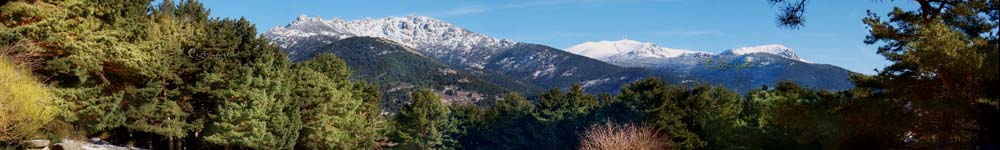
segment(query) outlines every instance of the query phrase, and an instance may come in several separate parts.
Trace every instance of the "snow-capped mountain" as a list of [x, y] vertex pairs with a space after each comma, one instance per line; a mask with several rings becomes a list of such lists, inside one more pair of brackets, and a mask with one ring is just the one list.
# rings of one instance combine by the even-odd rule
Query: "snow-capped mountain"
[[[542, 45], [496, 38], [470, 31], [444, 21], [423, 16], [392, 17], [377, 19], [365, 19], [349, 21], [338, 19], [328, 20], [302, 15], [286, 26], [273, 28], [262, 35], [282, 48], [293, 61], [305, 60], [319, 52], [330, 52], [329, 44], [352, 37], [372, 37], [391, 41], [412, 49], [416, 54], [435, 59], [471, 74], [494, 74], [544, 89], [568, 87], [572, 83], [582, 83], [591, 92], [616, 92], [622, 84], [652, 76], [660, 77], [672, 82], [720, 84], [739, 91], [745, 91], [763, 85], [772, 85], [783, 80], [791, 80], [807, 86], [835, 90], [851, 88], [848, 78], [851, 72], [835, 66], [809, 63], [799, 57], [792, 49], [779, 45], [768, 45], [731, 49], [718, 54], [696, 51], [665, 48], [654, 44], [630, 40], [587, 42], [562, 50]], [[512, 85], [507, 81], [488, 81], [496, 85]]]
[[544, 88], [568, 87], [572, 83], [592, 81], [588, 90], [597, 90], [601, 92], [613, 92], [624, 83], [647, 77], [649, 73], [642, 69], [629, 69], [617, 66], [543, 45], [517, 42], [510, 40], [496, 38], [467, 30], [445, 21], [423, 16], [391, 17], [376, 19], [371, 18], [349, 21], [338, 19], [329, 20], [302, 15], [287, 25], [273, 28], [262, 35], [283, 49], [291, 60], [296, 61], [308, 59], [314, 52], [324, 50], [324, 46], [336, 41], [352, 37], [372, 37], [384, 39], [412, 48], [421, 54], [471, 72], [482, 71], [503, 75]]
[[[618, 61], [612, 59], [632, 59], [655, 58], [664, 59], [678, 57], [684, 55], [710, 55], [713, 53], [707, 52], [667, 48], [658, 46], [652, 43], [646, 42], [642, 42], [626, 39], [615, 41], [590, 41], [571, 46], [565, 49], [565, 51], [604, 61]], [[808, 62], [797, 55], [794, 50], [783, 45], [777, 44], [771, 44], [767, 45], [763, 45], [730, 49], [718, 54], [721, 55], [742, 55], [758, 53], [763, 53], [772, 54], [787, 58], [804, 62]]]
[[321, 42], [325, 44], [341, 39], [360, 36], [384, 38], [418, 50], [425, 54], [433, 57], [444, 58], [451, 62], [457, 62], [465, 64], [470, 64], [474, 67], [481, 67], [484, 62], [480, 60], [490, 59], [490, 53], [503, 49], [513, 47], [517, 42], [505, 39], [500, 39], [469, 31], [444, 21], [424, 16], [392, 17], [377, 19], [370, 18], [361, 20], [347, 21], [340, 19], [325, 20], [318, 17], [311, 17], [301, 14], [296, 20], [286, 26], [273, 28], [264, 34], [265, 38], [271, 39], [273, 43], [287, 50], [291, 58], [299, 57], [304, 49], [292, 47], [301, 45], [302, 39], [320, 37], [326, 37]]
[[811, 63], [799, 57], [794, 50], [782, 45], [774, 44], [730, 49], [718, 54], [697, 51], [681, 50], [659, 47], [654, 44], [628, 40], [612, 41], [586, 42], [565, 49], [569, 52], [601, 60], [614, 65], [625, 67], [637, 67], [650, 69], [654, 71], [656, 76], [678, 79], [688, 83], [706, 82], [713, 85], [722, 85], [737, 91], [745, 91], [765, 85], [774, 85], [781, 81], [793, 81], [806, 86], [824, 89], [835, 90], [846, 89], [852, 87], [851, 83], [848, 79], [852, 73], [845, 69], [830, 65]]
[[656, 58], [671, 58], [689, 54], [709, 54], [711, 53], [660, 47], [652, 43], [647, 43], [626, 39], [622, 40], [613, 41], [583, 42], [585, 43], [578, 44], [565, 49], [567, 51], [576, 54], [581, 55], [600, 60], [605, 60], [611, 58], [643, 58], [647, 57]]
[[797, 55], [794, 50], [783, 45], [775, 44], [771, 44], [767, 45], [764, 45], [738, 48], [727, 50], [719, 54], [726, 55], [741, 55], [757, 53], [765, 53], [777, 55], [782, 57], [800, 61], [804, 62], [808, 62]]

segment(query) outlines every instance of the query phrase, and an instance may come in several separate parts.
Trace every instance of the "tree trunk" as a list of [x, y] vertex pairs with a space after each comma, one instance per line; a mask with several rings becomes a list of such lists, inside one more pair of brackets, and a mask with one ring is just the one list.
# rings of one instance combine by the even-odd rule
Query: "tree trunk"
[[148, 146], [149, 150], [153, 150], [154, 148], [153, 144], [153, 140], [152, 136], [148, 135], [146, 135], [147, 137], [147, 148]]
[[171, 150], [175, 150], [175, 147], [174, 138], [175, 137], [172, 136], [168, 137], [168, 144], [169, 142], [168, 146], [169, 144], [168, 149]]

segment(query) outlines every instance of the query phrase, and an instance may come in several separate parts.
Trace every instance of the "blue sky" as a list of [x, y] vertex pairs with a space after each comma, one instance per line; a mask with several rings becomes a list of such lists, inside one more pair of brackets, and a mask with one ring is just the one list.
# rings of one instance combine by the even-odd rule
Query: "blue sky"
[[202, 2], [211, 10], [212, 16], [233, 18], [244, 17], [257, 25], [259, 32], [264, 32], [272, 27], [286, 25], [300, 15], [319, 16], [325, 19], [338, 18], [349, 20], [414, 15], [429, 16], [447, 21], [469, 30], [496, 37], [563, 48], [586, 41], [631, 39], [639, 41], [652, 42], [664, 47], [704, 51], [717, 53], [730, 48], [768, 44], [782, 44], [794, 49], [803, 58], [812, 62], [837, 65], [856, 72], [873, 75], [873, 69], [880, 69], [890, 63], [875, 53], [876, 46], [866, 45], [862, 42], [867, 31], [861, 20], [868, 10], [884, 15], [895, 6], [913, 7], [912, 2], [860, 0], [812, 0], [807, 7], [806, 26], [795, 31], [777, 28], [774, 18], [778, 8], [771, 7], [765, 0], [529, 0], [507, 1], [458, 0], [442, 1], [366, 0], [360, 1], [302, 0], [277, 1], [273, 0], [248, 0], [242, 1], [208, 0]]

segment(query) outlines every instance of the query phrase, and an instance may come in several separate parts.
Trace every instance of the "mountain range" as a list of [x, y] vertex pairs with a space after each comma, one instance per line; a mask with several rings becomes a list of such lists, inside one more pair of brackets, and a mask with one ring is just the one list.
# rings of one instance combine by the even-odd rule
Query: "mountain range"
[[289, 24], [270, 29], [262, 35], [283, 49], [293, 61], [307, 60], [321, 53], [333, 53], [344, 59], [352, 69], [353, 78], [386, 85], [385, 90], [411, 89], [418, 85], [454, 95], [456, 91], [470, 95], [480, 94], [485, 96], [460, 96], [452, 99], [463, 101], [477, 101], [508, 92], [532, 93], [551, 88], [565, 88], [574, 83], [581, 84], [590, 93], [617, 92], [621, 85], [648, 77], [658, 77], [673, 83], [722, 85], [742, 92], [763, 85], [772, 85], [782, 80], [798, 82], [806, 86], [834, 90], [850, 88], [850, 83], [847, 79], [851, 72], [836, 66], [810, 63], [798, 57], [792, 49], [779, 45], [769, 45], [731, 49], [718, 54], [697, 51], [663, 48], [654, 44], [630, 40], [586, 42], [562, 50], [544, 45], [496, 38], [470, 31], [447, 22], [429, 17], [416, 16], [353, 20], [333, 19], [329, 20], [302, 15]]
[[833, 65], [812, 63], [798, 56], [794, 50], [783, 45], [775, 44], [736, 48], [725, 50], [718, 54], [708, 52], [667, 48], [661, 47], [651, 43], [624, 39], [616, 41], [608, 41], [586, 42], [568, 47], [566, 51], [599, 60], [622, 67], [635, 67], [651, 69], [656, 74], [660, 76], [669, 76], [687, 83], [705, 83], [715, 85], [722, 85], [733, 90], [744, 92], [766, 85], [772, 86], [781, 81], [791, 81], [807, 87], [830, 90], [842, 90], [854, 87], [848, 79], [854, 72]]

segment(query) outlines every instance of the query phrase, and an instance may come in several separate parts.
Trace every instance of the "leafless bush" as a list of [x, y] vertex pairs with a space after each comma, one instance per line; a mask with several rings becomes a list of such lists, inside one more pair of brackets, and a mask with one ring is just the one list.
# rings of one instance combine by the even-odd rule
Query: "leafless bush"
[[5, 57], [13, 63], [16, 68], [26, 69], [28, 71], [34, 70], [42, 67], [42, 58], [41, 60], [42, 53], [35, 51], [31, 51], [23, 44], [16, 43], [14, 44], [8, 44], [0, 45], [0, 57]]
[[660, 135], [657, 130], [651, 127], [645, 127], [633, 124], [624, 124], [620, 125], [609, 122], [604, 124], [593, 124], [581, 137], [581, 150], [664, 150], [669, 149], [669, 144], [663, 142], [664, 136]]

